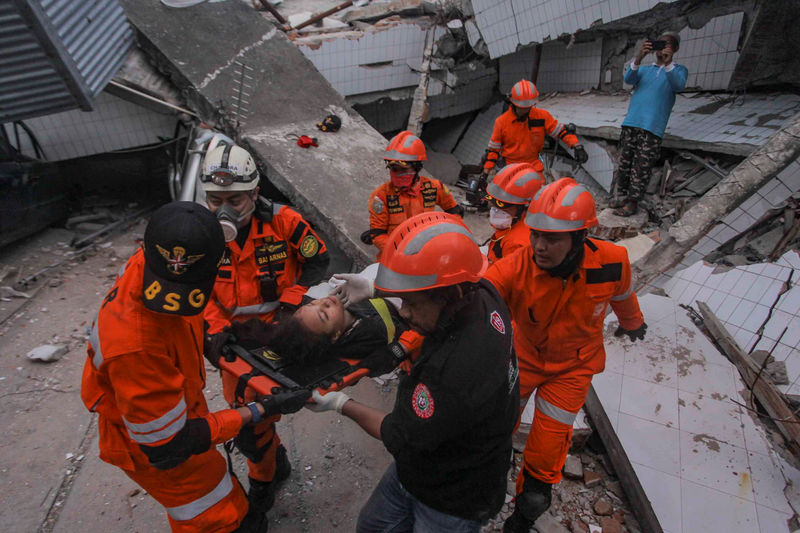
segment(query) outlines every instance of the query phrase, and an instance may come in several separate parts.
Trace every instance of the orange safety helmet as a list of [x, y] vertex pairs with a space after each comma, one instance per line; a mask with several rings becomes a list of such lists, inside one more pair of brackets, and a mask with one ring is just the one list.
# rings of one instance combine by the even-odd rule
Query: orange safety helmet
[[531, 81], [523, 79], [518, 82], [513, 86], [509, 96], [512, 103], [517, 107], [528, 108], [533, 106], [538, 98], [539, 93], [535, 85]]
[[409, 131], [402, 131], [390, 140], [383, 157], [384, 160], [417, 161], [426, 161], [426, 152], [424, 144], [420, 139]]
[[564, 177], [540, 189], [529, 206], [525, 221], [527, 226], [534, 230], [546, 232], [567, 232], [591, 228], [597, 224], [595, 201], [591, 193], [583, 186], [577, 183], [573, 178]]
[[377, 275], [374, 282], [375, 288], [387, 292], [410, 292], [448, 286], [466, 282], [478, 282], [488, 267], [488, 258], [482, 254], [471, 233], [460, 217], [442, 212], [428, 212], [419, 214], [406, 220], [392, 231], [383, 250]]
[[521, 205], [527, 205], [533, 196], [542, 186], [544, 182], [535, 165], [530, 163], [514, 163], [506, 166], [499, 172], [495, 176], [486, 189], [489, 199], [508, 204]]

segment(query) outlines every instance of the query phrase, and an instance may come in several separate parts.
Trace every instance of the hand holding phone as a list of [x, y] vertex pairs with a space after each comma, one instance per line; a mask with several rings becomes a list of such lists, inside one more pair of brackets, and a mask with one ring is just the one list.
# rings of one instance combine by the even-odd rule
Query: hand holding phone
[[647, 41], [649, 42], [651, 46], [651, 50], [655, 51], [659, 51], [664, 49], [667, 45], [667, 41], [665, 40], [651, 40]]

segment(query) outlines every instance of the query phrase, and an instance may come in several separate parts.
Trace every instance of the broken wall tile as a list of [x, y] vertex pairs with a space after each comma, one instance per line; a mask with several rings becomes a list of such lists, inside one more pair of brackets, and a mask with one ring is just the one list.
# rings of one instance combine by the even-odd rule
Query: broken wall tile
[[594, 41], [574, 44], [569, 48], [560, 40], [543, 43], [537, 79], [537, 87], [542, 93], [555, 91], [568, 92], [578, 92], [583, 90], [597, 87], [599, 82], [602, 54], [602, 37]]

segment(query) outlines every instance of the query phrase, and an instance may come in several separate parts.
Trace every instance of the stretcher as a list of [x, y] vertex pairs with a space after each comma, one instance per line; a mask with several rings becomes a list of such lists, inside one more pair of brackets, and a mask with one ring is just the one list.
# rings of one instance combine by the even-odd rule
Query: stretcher
[[[317, 388], [323, 394], [332, 391], [336, 391], [355, 384], [369, 373], [369, 369], [359, 366], [360, 360], [331, 358], [313, 366], [308, 366], [291, 363], [280, 359], [272, 352], [264, 347], [253, 348], [249, 349], [237, 344], [227, 344], [222, 353], [228, 352], [228, 357], [221, 357], [219, 363], [221, 370], [234, 376], [238, 381], [237, 396], [244, 394], [243, 387], [250, 388], [258, 397], [273, 394], [278, 389], [296, 390]], [[231, 354], [236, 355], [232, 359]]]

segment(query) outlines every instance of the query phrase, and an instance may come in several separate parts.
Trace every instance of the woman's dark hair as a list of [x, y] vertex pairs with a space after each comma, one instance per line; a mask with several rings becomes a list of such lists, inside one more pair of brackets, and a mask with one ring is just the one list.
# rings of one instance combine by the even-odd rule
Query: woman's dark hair
[[265, 323], [256, 319], [251, 319], [245, 322], [235, 322], [229, 327], [240, 345], [249, 349], [264, 347], [276, 353], [285, 361], [302, 365], [314, 365], [326, 357], [332, 345], [331, 339], [324, 335], [311, 332], [298, 320], [293, 317], [287, 317], [278, 322]]

